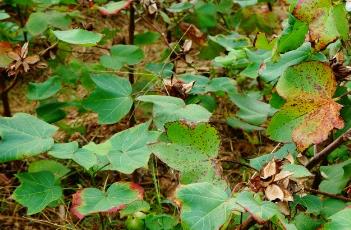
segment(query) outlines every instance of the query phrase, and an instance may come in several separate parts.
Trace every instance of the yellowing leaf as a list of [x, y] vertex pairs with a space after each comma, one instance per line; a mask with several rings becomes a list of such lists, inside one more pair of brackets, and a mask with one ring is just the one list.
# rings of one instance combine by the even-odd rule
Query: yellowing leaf
[[322, 142], [328, 138], [329, 132], [335, 128], [340, 129], [344, 127], [344, 123], [340, 116], [341, 105], [335, 102], [331, 99], [320, 99], [320, 105], [312, 112], [306, 115], [304, 119], [294, 130], [292, 134], [292, 139], [296, 144], [298, 149], [302, 151], [307, 148], [308, 148], [310, 144], [317, 144]]
[[332, 43], [340, 37], [340, 32], [343, 33], [349, 29], [344, 27], [349, 27], [345, 23], [339, 24], [339, 20], [335, 20], [334, 9], [332, 5], [330, 0], [299, 0], [295, 7], [293, 11], [293, 15], [298, 19], [309, 24], [309, 34], [312, 45], [317, 51], [326, 48], [328, 44]]
[[276, 87], [278, 94], [284, 98], [287, 99], [296, 97], [304, 93], [318, 96], [331, 98], [335, 91], [336, 87], [336, 83], [334, 74], [328, 63], [319, 62], [315, 61], [309, 62], [304, 62], [300, 64], [290, 67], [285, 71], [279, 80]]
[[288, 68], [279, 80], [276, 88], [280, 96], [284, 97], [287, 101], [273, 117], [267, 131], [271, 139], [283, 142], [289, 142], [294, 141], [299, 151], [303, 151], [311, 145], [320, 143], [327, 139], [329, 132], [335, 128], [343, 128], [344, 123], [340, 116], [340, 111], [342, 107], [332, 99], [336, 89], [336, 83], [334, 74], [329, 64], [316, 61], [302, 63]]

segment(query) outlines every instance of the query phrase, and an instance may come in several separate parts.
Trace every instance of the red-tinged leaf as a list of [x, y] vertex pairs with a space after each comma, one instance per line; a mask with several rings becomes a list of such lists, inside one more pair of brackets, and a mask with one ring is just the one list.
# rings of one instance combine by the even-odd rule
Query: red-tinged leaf
[[293, 15], [298, 19], [302, 21], [309, 22], [313, 21], [316, 17], [316, 16], [320, 14], [324, 11], [327, 11], [331, 6], [332, 5], [330, 0], [299, 0], [295, 7], [293, 11]]
[[137, 200], [142, 200], [144, 192], [142, 188], [138, 185], [134, 183], [116, 182], [109, 187], [106, 192], [95, 188], [88, 188], [81, 190], [77, 192], [73, 195], [71, 213], [80, 219], [84, 218], [87, 215], [94, 213], [102, 212], [109, 213], [115, 213], [126, 207], [129, 204]]
[[314, 111], [310, 113], [305, 116], [303, 121], [295, 128], [292, 134], [292, 140], [296, 143], [298, 150], [302, 151], [309, 147], [312, 144], [318, 144], [324, 141], [328, 138], [329, 132], [335, 128], [340, 129], [344, 127], [344, 123], [340, 116], [340, 111], [342, 106], [331, 99], [320, 99], [320, 104]]
[[310, 62], [305, 62], [288, 68], [281, 77], [278, 82], [276, 88], [278, 92], [283, 98], [288, 100], [273, 117], [267, 131], [271, 139], [278, 141], [287, 142], [294, 141], [301, 152], [313, 144], [317, 144], [322, 142], [327, 139], [329, 132], [335, 128], [342, 128], [344, 123], [340, 116], [341, 105], [337, 104], [332, 98], [336, 89], [336, 80], [332, 69], [329, 64], [315, 61]]
[[112, 2], [112, 1], [103, 6], [99, 7], [100, 12], [104, 15], [115, 15], [119, 13], [121, 11], [128, 8], [130, 4], [131, 4], [133, 0], [126, 0], [128, 1], [124, 1]]
[[9, 56], [8, 58], [8, 53], [12, 51], [13, 50], [11, 44], [8, 42], [0, 42], [0, 68], [6, 68], [12, 61], [12, 60]]
[[189, 38], [194, 42], [198, 44], [199, 45], [204, 45], [206, 42], [206, 35], [198, 29], [195, 25], [182, 22], [179, 25], [180, 30]]
[[309, 36], [313, 47], [317, 50], [321, 50], [327, 47], [327, 45], [337, 40], [340, 36], [338, 29], [337, 22], [333, 14], [333, 8], [332, 4], [330, 0], [299, 0], [295, 7], [293, 11], [293, 15], [298, 19], [309, 24]]

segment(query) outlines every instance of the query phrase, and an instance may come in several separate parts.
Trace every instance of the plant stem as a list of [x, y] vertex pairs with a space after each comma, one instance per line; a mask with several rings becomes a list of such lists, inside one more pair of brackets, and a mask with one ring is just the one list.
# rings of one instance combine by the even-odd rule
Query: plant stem
[[315, 166], [320, 162], [343, 143], [348, 140], [351, 134], [351, 128], [350, 127], [345, 133], [340, 136], [330, 144], [321, 151], [311, 158], [311, 160], [307, 163], [306, 167], [307, 169], [311, 169]]
[[304, 189], [312, 193], [317, 194], [323, 195], [326, 196], [333, 198], [342, 200], [348, 202], [350, 202], [351, 200], [351, 198], [346, 197], [339, 195], [337, 195], [325, 192], [320, 191], [315, 189], [310, 188], [306, 188]]
[[[135, 10], [134, 6], [133, 1], [132, 1], [129, 7], [129, 13], [130, 11], [129, 20], [129, 44], [132, 45], [134, 44], [135, 23]], [[134, 115], [135, 105], [133, 104], [131, 109], [129, 123], [130, 128], [136, 124], [135, 113]], [[134, 75], [134, 67], [135, 66], [131, 65], [129, 67], [129, 80], [130, 84], [134, 84], [135, 80]]]
[[159, 184], [157, 178], [157, 174], [155, 164], [156, 164], [156, 160], [154, 156], [153, 155], [150, 159], [150, 164], [152, 176], [153, 181], [156, 192], [157, 201], [159, 210], [161, 211], [162, 209], [161, 201], [161, 197], [160, 193]]
[[[22, 29], [24, 28], [25, 24], [25, 18], [24, 20], [23, 15], [20, 7], [17, 4], [17, 8], [16, 8], [20, 23]], [[25, 43], [26, 42], [28, 41], [27, 33], [24, 29], [23, 31], [23, 35]], [[25, 10], [26, 12], [26, 9]]]
[[9, 117], [11, 116], [11, 112], [10, 107], [8, 96], [8, 91], [6, 89], [5, 74], [3, 73], [1, 73], [0, 78], [0, 86], [1, 98], [3, 106], [3, 116]]

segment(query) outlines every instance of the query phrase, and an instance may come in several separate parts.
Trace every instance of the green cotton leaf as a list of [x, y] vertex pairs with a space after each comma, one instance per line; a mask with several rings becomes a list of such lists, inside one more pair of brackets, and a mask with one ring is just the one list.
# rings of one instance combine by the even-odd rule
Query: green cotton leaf
[[53, 123], [63, 119], [66, 115], [66, 112], [62, 109], [65, 107], [70, 104], [63, 102], [59, 102], [56, 100], [48, 101], [40, 101], [40, 105], [36, 108], [37, 117], [49, 123]]
[[77, 192], [73, 196], [72, 205], [71, 210], [72, 214], [81, 219], [88, 215], [95, 213], [103, 212], [114, 213], [124, 208], [129, 204], [137, 200], [142, 200], [144, 192], [142, 188], [138, 185], [134, 183], [122, 182], [116, 182], [109, 186], [108, 191], [102, 191], [96, 188], [86, 188]]
[[239, 193], [237, 197], [236, 198], [236, 202], [252, 215], [258, 223], [263, 223], [271, 218], [276, 215], [279, 215], [280, 213], [278, 206], [272, 202], [266, 201], [257, 200], [253, 195], [253, 193], [245, 191], [240, 193]]
[[269, 82], [276, 80], [279, 76], [281, 76], [288, 67], [291, 66], [295, 65], [305, 60], [310, 57], [312, 49], [311, 48], [311, 44], [309, 43], [304, 43], [304, 44], [295, 50], [290, 51], [285, 53], [281, 55], [280, 56], [279, 60], [275, 61], [272, 58], [266, 61], [261, 67], [259, 74], [262, 78], [264, 81]]
[[320, 183], [319, 188], [320, 191], [329, 193], [334, 194], [339, 194], [342, 192], [349, 181], [351, 177], [351, 159], [348, 160], [341, 163], [328, 166], [320, 166], [321, 174], [323, 176], [324, 180]]
[[48, 171], [52, 173], [55, 177], [56, 180], [58, 180], [71, 171], [67, 168], [67, 167], [60, 163], [56, 161], [52, 160], [41, 160], [37, 161], [31, 162], [28, 168], [28, 172], [31, 173], [39, 172], [44, 171]]
[[265, 33], [261, 32], [258, 32], [255, 39], [254, 46], [256, 48], [259, 50], [268, 51], [272, 51], [277, 41], [277, 39], [273, 39], [272, 41], [269, 41]]
[[336, 213], [328, 218], [329, 220], [330, 221], [326, 224], [325, 224], [323, 229], [326, 230], [349, 230], [351, 225], [351, 208], [349, 207], [346, 208]]
[[258, 1], [256, 0], [234, 0], [234, 2], [238, 4], [242, 7], [252, 6], [253, 5], [257, 4]]
[[146, 70], [151, 73], [158, 77], [165, 78], [169, 78], [175, 73], [173, 72], [174, 64], [172, 63], [148, 63], [147, 65], [146, 63], [145, 70]]
[[323, 222], [323, 221], [319, 219], [313, 218], [303, 213], [298, 213], [294, 218], [292, 222], [293, 222], [298, 230], [313, 230], [318, 229], [318, 228]]
[[178, 13], [189, 9], [193, 7], [193, 4], [192, 4], [188, 2], [184, 2], [180, 3], [174, 3], [168, 8], [166, 9], [170, 12], [174, 13]]
[[289, 15], [288, 25], [284, 30], [278, 40], [277, 44], [278, 52], [283, 53], [284, 53], [288, 51], [294, 50], [301, 46], [304, 42], [305, 41], [305, 37], [308, 31], [308, 25], [304, 22], [297, 20], [291, 15]]
[[38, 35], [42, 33], [46, 30], [48, 26], [48, 22], [46, 16], [46, 14], [42, 12], [35, 12], [31, 14], [30, 15], [26, 24], [26, 28], [30, 34], [34, 35], [34, 36]]
[[166, 127], [167, 135], [169, 142], [160, 142], [150, 146], [153, 153], [162, 161], [168, 165], [168, 166], [181, 172], [181, 180], [184, 184], [207, 181], [214, 181], [218, 180], [214, 167], [212, 165], [211, 159], [215, 158], [218, 154], [220, 142], [216, 129], [207, 124], [201, 123], [194, 127], [190, 127], [179, 122], [175, 122], [173, 123], [169, 123]]
[[144, 53], [143, 52], [138, 46], [132, 45], [115, 45], [110, 48], [110, 55], [104, 55], [100, 57], [100, 62], [104, 67], [109, 68], [116, 70], [122, 69], [123, 65], [132, 65], [140, 63], [144, 57]]
[[252, 125], [241, 120], [235, 117], [229, 117], [231, 118], [227, 118], [226, 123], [230, 126], [234, 128], [241, 129], [249, 132], [253, 131], [264, 130], [264, 128], [258, 126]]
[[198, 27], [203, 30], [207, 30], [208, 28], [212, 28], [217, 26], [217, 6], [214, 4], [210, 2], [206, 3], [200, 4], [195, 4], [195, 8], [194, 13], [195, 13], [196, 21]]
[[88, 46], [92, 46], [97, 45], [98, 42], [102, 39], [102, 35], [98, 33], [93, 32], [81, 29], [70, 29], [72, 30], [58, 31], [53, 31], [53, 33], [57, 38], [58, 39], [64, 42], [71, 44], [83, 45]]
[[289, 153], [294, 156], [295, 155], [297, 155], [296, 150], [296, 146], [292, 143], [288, 143], [290, 144], [286, 144], [280, 148], [275, 152], [263, 155], [260, 156], [252, 159], [250, 159], [250, 166], [251, 166], [257, 170], [261, 170], [263, 166], [264, 166], [270, 161], [273, 159], [277, 159], [280, 160], [287, 156]]
[[130, 0], [126, 1], [116, 1], [118, 2], [111, 1], [106, 4], [106, 5], [99, 7], [98, 7], [100, 11], [103, 15], [113, 15], [118, 14], [121, 10], [125, 9], [129, 6], [132, 1]]
[[344, 6], [344, 4], [339, 4], [335, 6], [334, 6], [332, 10], [332, 14], [336, 23], [336, 25], [335, 25], [340, 35], [343, 40], [347, 40], [349, 37], [349, 25], [347, 17], [347, 12]]
[[260, 68], [262, 63], [264, 63], [265, 60], [271, 57], [271, 51], [263, 50], [258, 50], [254, 51], [247, 49], [246, 50], [246, 55], [249, 62], [249, 63], [244, 70], [240, 72], [240, 75], [255, 79], [258, 77]]
[[322, 203], [321, 199], [317, 196], [311, 195], [306, 195], [301, 197], [297, 195], [295, 196], [294, 197], [294, 201], [292, 204], [292, 210], [297, 208], [295, 207], [298, 205], [299, 205], [303, 206], [306, 210], [305, 209], [305, 213], [309, 213], [317, 215], [319, 215], [322, 208]]
[[175, 228], [175, 227], [178, 223], [177, 217], [166, 214], [161, 214], [157, 215], [153, 214], [150, 214], [146, 216], [145, 220], [145, 224], [148, 230], [171, 230]]
[[10, 15], [9, 14], [4, 11], [6, 10], [0, 10], [0, 20], [4, 20], [10, 18]]
[[92, 77], [91, 78], [96, 85], [96, 89], [88, 98], [83, 101], [83, 106], [96, 112], [99, 116], [99, 124], [111, 124], [115, 123], [119, 121], [126, 115], [127, 115], [133, 104], [133, 100], [131, 96], [132, 90], [131, 85], [128, 80], [114, 75], [106, 74], [100, 74]]
[[107, 157], [111, 165], [109, 168], [111, 170], [116, 170], [125, 174], [131, 174], [135, 170], [142, 167], [146, 167], [151, 153], [151, 149], [147, 145], [154, 142], [159, 138], [160, 133], [156, 131], [148, 131], [148, 128], [151, 122], [147, 122], [133, 127], [118, 133], [112, 136], [109, 140], [110, 144], [110, 148], [107, 153]]
[[235, 49], [240, 49], [251, 46], [250, 45], [250, 39], [237, 33], [232, 33], [228, 35], [219, 34], [215, 36], [209, 36], [209, 39], [221, 46], [224, 47], [227, 51], [231, 51]]
[[108, 163], [106, 159], [99, 159], [101, 160], [105, 160], [103, 163], [99, 162], [98, 155], [107, 155], [106, 151], [110, 148], [110, 144], [108, 141], [102, 144], [97, 145], [93, 143], [86, 145], [81, 148], [79, 148], [78, 144], [75, 140], [74, 142], [64, 143], [59, 143], [54, 145], [50, 150], [48, 154], [56, 158], [61, 159], [71, 159], [83, 167], [88, 170], [94, 166], [98, 165], [99, 163], [105, 165]]
[[40, 83], [34, 83], [30, 82], [28, 86], [28, 89], [27, 98], [31, 100], [41, 100], [46, 99], [56, 94], [61, 88], [61, 84], [60, 80], [58, 76], [53, 76], [44, 82]]
[[217, 93], [221, 92], [225, 92], [230, 93], [237, 92], [237, 87], [236, 81], [230, 78], [224, 77], [219, 77], [210, 79], [207, 77], [200, 75], [185, 74], [180, 77], [181, 81], [182, 80], [186, 83], [194, 82], [194, 84], [190, 92], [190, 94], [194, 94], [196, 95], [201, 94], [205, 94], [211, 92]]
[[125, 174], [130, 174], [137, 169], [142, 167], [146, 167], [150, 156], [152, 152], [148, 145], [157, 141], [160, 133], [156, 131], [148, 131], [148, 128], [151, 122], [147, 122], [125, 130], [114, 135], [102, 144], [96, 144], [92, 142], [78, 149], [78, 144], [74, 142], [62, 144], [55, 144], [49, 152], [51, 156], [62, 159], [71, 159], [88, 170], [92, 168], [100, 170], [116, 170]]
[[245, 50], [241, 49], [239, 50], [235, 50], [229, 51], [229, 53], [224, 56], [220, 56], [216, 57], [213, 61], [214, 66], [218, 66], [221, 67], [238, 69], [247, 67], [247, 66], [249, 63], [248, 59], [247, 59]]
[[147, 31], [147, 32], [136, 34], [134, 40], [134, 44], [137, 45], [145, 45], [152, 44], [158, 41], [161, 35], [157, 32]]
[[287, 171], [293, 173], [291, 177], [294, 178], [301, 178], [313, 176], [306, 167], [302, 166], [303, 165], [289, 164], [284, 164], [282, 168], [283, 171]]
[[120, 211], [120, 214], [121, 218], [132, 215], [138, 212], [147, 212], [150, 210], [150, 206], [149, 203], [143, 200], [137, 200], [127, 205], [124, 209]]
[[60, 29], [65, 30], [63, 29], [68, 29], [70, 24], [71, 24], [71, 18], [67, 15], [69, 14], [61, 12], [54, 10], [50, 11], [45, 12], [46, 18], [46, 19], [48, 22], [49, 26]]
[[26, 157], [33, 156], [43, 153], [47, 151], [51, 148], [54, 143], [54, 141], [52, 137], [58, 128], [40, 120], [35, 117], [28, 114], [22, 113], [18, 113], [11, 117], [4, 117], [0, 118], [0, 134], [1, 138], [0, 143], [0, 163], [9, 161], [22, 159]]
[[182, 207], [181, 214], [182, 224], [185, 229], [198, 230], [216, 230], [227, 221], [232, 210], [237, 209], [235, 210], [244, 211], [235, 202], [235, 198], [231, 198], [230, 190], [227, 189], [222, 186], [215, 185], [205, 182], [203, 183], [197, 183], [180, 186], [177, 191], [176, 196], [182, 203]]
[[248, 95], [241, 95], [237, 93], [234, 92], [229, 94], [230, 100], [240, 109], [237, 113], [236, 116], [243, 120], [244, 121], [257, 126], [262, 124], [267, 120], [268, 116], [271, 116], [277, 111], [268, 104], [258, 100], [252, 96]]
[[323, 206], [321, 210], [321, 215], [326, 218], [329, 217], [343, 209], [347, 206], [346, 202], [345, 202], [341, 200], [330, 198], [323, 200]]
[[55, 177], [53, 173], [48, 171], [40, 171], [42, 172], [24, 173], [20, 173], [15, 176], [20, 180], [21, 184], [17, 187], [12, 196], [16, 201], [27, 208], [27, 214], [30, 215], [35, 214], [40, 212], [48, 205], [52, 202], [60, 199], [62, 195], [62, 188], [58, 185], [56, 183]]
[[186, 105], [182, 99], [174, 97], [169, 96], [151, 95], [147, 95], [143, 96], [140, 96], [135, 99], [139, 101], [152, 103], [154, 104], [153, 109], [153, 119], [157, 128], [161, 130], [165, 129], [163, 127], [167, 122], [171, 122], [180, 120], [184, 120], [190, 122], [196, 123], [203, 122], [207, 122], [211, 116], [210, 112], [201, 106], [196, 104], [192, 104]]

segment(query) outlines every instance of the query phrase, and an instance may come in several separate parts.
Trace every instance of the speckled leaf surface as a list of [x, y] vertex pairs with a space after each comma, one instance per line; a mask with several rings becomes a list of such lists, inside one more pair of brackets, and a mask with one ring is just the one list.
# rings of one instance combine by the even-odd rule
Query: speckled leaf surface
[[306, 94], [324, 97], [328, 98], [332, 97], [335, 91], [336, 87], [336, 83], [334, 74], [328, 63], [325, 63], [314, 61], [310, 62], [304, 62], [298, 65], [293, 66], [287, 69], [283, 74], [279, 80], [276, 87], [278, 94], [285, 99], [289, 99], [293, 98], [298, 97], [302, 94]]
[[288, 100], [273, 117], [268, 127], [267, 131], [271, 139], [283, 142], [289, 142], [294, 141], [298, 149], [302, 152], [312, 144], [317, 144], [322, 142], [327, 139], [329, 132], [335, 128], [343, 128], [344, 123], [340, 116], [340, 111], [342, 106], [335, 102], [332, 98], [336, 88], [335, 78], [330, 66], [324, 63], [313, 61], [299, 64], [288, 68], [279, 80], [277, 84], [277, 90], [280, 96]]
[[175, 122], [169, 124], [166, 128], [169, 142], [160, 142], [150, 146], [158, 158], [159, 158], [169, 166], [181, 172], [181, 181], [185, 184], [203, 181], [213, 181], [217, 179], [216, 173], [211, 161], [211, 159], [217, 156], [220, 142], [217, 132], [214, 128], [207, 124], [199, 124], [194, 127], [190, 127], [185, 124]]
[[330, 0], [299, 0], [295, 7], [293, 11], [293, 15], [298, 19], [309, 24], [309, 36], [313, 46], [317, 51], [326, 48], [328, 44], [329, 44], [335, 41], [340, 37], [345, 37], [345, 31], [348, 31], [348, 25], [343, 21], [338, 20], [340, 17], [337, 15], [342, 11], [338, 10], [333, 10], [339, 8], [339, 6], [333, 7]]

